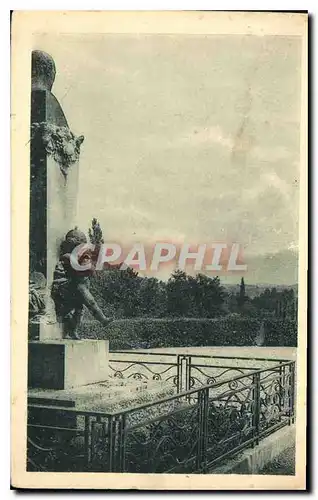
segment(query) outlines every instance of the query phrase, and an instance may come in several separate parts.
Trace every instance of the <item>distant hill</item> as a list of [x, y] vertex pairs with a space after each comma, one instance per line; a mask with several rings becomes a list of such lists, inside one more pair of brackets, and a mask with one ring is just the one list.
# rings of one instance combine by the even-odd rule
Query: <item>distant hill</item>
[[[280, 252], [255, 256], [249, 257], [244, 257], [244, 262], [247, 266], [247, 272], [243, 273], [246, 287], [252, 285], [251, 293], [260, 293], [266, 288], [277, 287], [297, 287], [298, 277], [298, 253], [293, 250], [280, 251]], [[234, 275], [220, 276], [223, 286], [234, 286], [240, 282], [241, 276], [238, 272], [237, 276]], [[256, 287], [255, 292], [253, 287]], [[260, 288], [260, 291], [256, 288]]]
[[248, 258], [247, 256], [245, 260], [248, 267], [246, 282], [255, 283], [272, 283], [278, 285], [292, 285], [298, 282], [298, 253], [293, 250], [286, 250], [275, 253], [262, 255]]
[[[275, 288], [279, 291], [286, 289], [293, 289], [296, 295], [298, 292], [298, 284], [291, 285], [287, 285], [265, 284], [251, 284], [245, 283], [245, 287], [246, 295], [252, 299], [257, 296], [264, 292], [266, 288]], [[229, 294], [235, 294], [239, 292], [240, 284], [226, 284], [222, 283], [222, 285]]]

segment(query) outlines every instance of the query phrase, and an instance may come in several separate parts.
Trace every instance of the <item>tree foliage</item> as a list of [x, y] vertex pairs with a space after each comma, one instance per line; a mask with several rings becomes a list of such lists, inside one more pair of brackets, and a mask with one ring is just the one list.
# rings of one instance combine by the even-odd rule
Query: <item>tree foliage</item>
[[[249, 298], [243, 277], [234, 292], [228, 291], [221, 285], [220, 277], [212, 277], [199, 273], [195, 276], [188, 275], [184, 270], [175, 270], [166, 283], [154, 277], [141, 276], [132, 268], [121, 269], [120, 265], [105, 264], [104, 269], [95, 273], [91, 278], [91, 290], [98, 300], [107, 316], [123, 318], [144, 317], [162, 318], [166, 317], [177, 318], [214, 318], [233, 313], [243, 316], [258, 318], [275, 317], [279, 319], [297, 319], [297, 300], [293, 289], [278, 290], [274, 288], [268, 288], [254, 298]], [[98, 247], [104, 242], [102, 229], [96, 218], [94, 218], [89, 232], [89, 240]]]
[[92, 221], [91, 228], [89, 228], [89, 239], [92, 244], [96, 245], [100, 245], [104, 243], [103, 234], [99, 223], [96, 218], [93, 218]]

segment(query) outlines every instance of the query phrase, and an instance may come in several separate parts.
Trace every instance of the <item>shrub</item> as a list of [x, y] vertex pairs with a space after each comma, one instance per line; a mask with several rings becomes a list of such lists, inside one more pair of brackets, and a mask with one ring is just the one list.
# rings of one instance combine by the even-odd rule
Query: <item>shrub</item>
[[265, 323], [265, 342], [266, 346], [286, 346], [290, 347], [297, 346], [297, 321], [295, 320], [268, 319]]
[[[245, 346], [254, 345], [261, 323], [260, 319], [241, 317], [237, 314], [213, 319], [183, 318], [137, 318], [116, 320], [106, 328], [95, 321], [83, 322], [80, 334], [82, 338], [103, 339], [110, 339], [110, 350], [129, 349], [142, 349], [164, 347], [221, 346]], [[297, 322], [292, 320], [278, 320], [273, 318], [265, 321], [265, 346], [297, 346]]]

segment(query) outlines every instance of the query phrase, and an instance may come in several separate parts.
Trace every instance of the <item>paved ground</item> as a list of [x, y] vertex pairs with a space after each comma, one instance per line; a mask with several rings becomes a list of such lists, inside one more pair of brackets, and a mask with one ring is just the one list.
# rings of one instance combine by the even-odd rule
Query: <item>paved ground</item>
[[295, 475], [295, 447], [290, 447], [283, 452], [285, 453], [280, 454], [273, 462], [265, 467], [260, 473], [266, 475]]

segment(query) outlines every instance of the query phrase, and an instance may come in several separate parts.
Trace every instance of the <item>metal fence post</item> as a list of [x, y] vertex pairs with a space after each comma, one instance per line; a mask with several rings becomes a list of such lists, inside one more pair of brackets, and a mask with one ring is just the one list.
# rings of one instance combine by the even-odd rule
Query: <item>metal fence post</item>
[[113, 437], [114, 429], [113, 420], [114, 420], [112, 416], [108, 416], [108, 441], [109, 445], [108, 452], [108, 472], [112, 472], [113, 468], [113, 453], [114, 455], [113, 446]]
[[191, 356], [187, 355], [180, 354], [177, 358], [177, 393], [181, 392], [186, 391], [190, 389], [191, 364]]
[[181, 356], [179, 355], [177, 355], [177, 389], [177, 393], [181, 392], [182, 388], [182, 383], [181, 385], [182, 377], [182, 373]]
[[290, 425], [294, 423], [295, 419], [295, 362], [291, 362], [293, 363], [290, 366], [290, 376], [291, 374], [290, 380], [290, 384], [289, 391], [290, 389], [289, 404], [289, 409], [290, 407], [289, 414], [289, 418], [290, 416], [289, 423]]
[[253, 417], [254, 439], [254, 444], [258, 445], [259, 443], [260, 421], [261, 405], [260, 396], [260, 373], [255, 373], [253, 376], [253, 383], [254, 387], [253, 394]]
[[198, 413], [199, 420], [198, 433], [198, 442], [196, 462], [196, 470], [201, 472], [206, 473], [207, 455], [207, 449], [208, 427], [208, 407], [209, 393], [209, 389], [204, 389], [199, 391], [198, 396], [198, 402], [199, 406]]
[[282, 410], [284, 409], [285, 393], [285, 366], [281, 366], [283, 362], [280, 362], [279, 373], [279, 421], [282, 421]]
[[126, 415], [124, 414], [119, 417], [119, 430], [118, 428], [119, 435], [118, 444], [119, 448], [118, 463], [118, 472], [125, 472], [125, 468], [126, 448], [126, 434], [125, 430], [126, 424]]
[[186, 372], [185, 389], [186, 391], [190, 390], [191, 373], [191, 369], [192, 357], [188, 355], [187, 357], [186, 355]]
[[113, 426], [112, 435], [112, 467], [111, 472], [124, 472], [125, 466], [125, 450], [126, 446], [125, 433], [125, 427], [126, 421], [125, 414], [122, 414], [112, 417]]
[[85, 466], [87, 471], [89, 471], [91, 463], [91, 445], [90, 443], [91, 439], [90, 418], [88, 415], [85, 415], [84, 420], [84, 446]]

